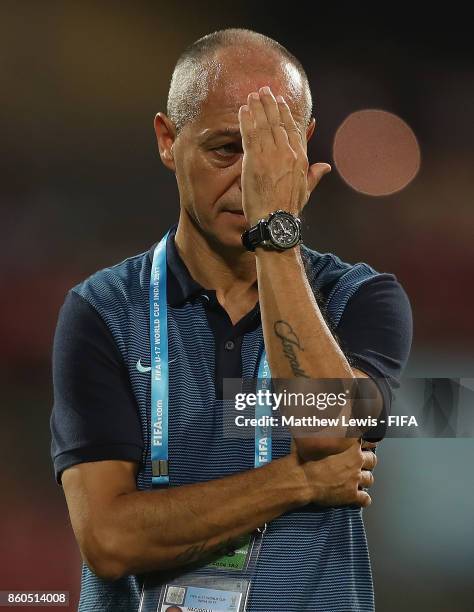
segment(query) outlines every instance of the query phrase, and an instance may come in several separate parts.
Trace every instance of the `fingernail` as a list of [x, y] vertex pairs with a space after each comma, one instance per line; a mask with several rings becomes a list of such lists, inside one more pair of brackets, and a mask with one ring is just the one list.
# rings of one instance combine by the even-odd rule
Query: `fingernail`
[[279, 95], [276, 97], [276, 101], [279, 103], [284, 103], [285, 101], [283, 97], [284, 96]]
[[266, 86], [265, 86], [261, 88], [262, 93], [266, 94], [267, 95], [271, 93], [270, 87]]
[[252, 92], [250, 95], [251, 98], [254, 99], [259, 99], [259, 94], [256, 92]]
[[240, 108], [240, 112], [248, 112], [249, 110], [248, 106], [246, 105], [242, 105]]

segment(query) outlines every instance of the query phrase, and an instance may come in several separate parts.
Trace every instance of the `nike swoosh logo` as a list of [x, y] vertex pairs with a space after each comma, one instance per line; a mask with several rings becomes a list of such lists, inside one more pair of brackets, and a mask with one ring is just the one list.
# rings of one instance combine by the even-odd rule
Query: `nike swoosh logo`
[[139, 359], [136, 364], [136, 369], [141, 373], [147, 373], [151, 371], [151, 366], [143, 366], [141, 363], [141, 359]]

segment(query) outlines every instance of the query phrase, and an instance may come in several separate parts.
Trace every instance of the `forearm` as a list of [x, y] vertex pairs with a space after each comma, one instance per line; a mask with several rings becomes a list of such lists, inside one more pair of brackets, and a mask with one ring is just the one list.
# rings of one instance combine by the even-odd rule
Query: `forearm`
[[[309, 378], [353, 378], [351, 367], [330, 331], [320, 310], [306, 276], [299, 247], [280, 252], [261, 248], [256, 249], [256, 257], [259, 297], [265, 344], [273, 378], [292, 378], [296, 376], [305, 376]], [[290, 337], [291, 331], [297, 340], [297, 344], [284, 342], [282, 336]]]
[[307, 503], [306, 484], [294, 455], [290, 455], [259, 468], [212, 481], [162, 490], [132, 492], [115, 498], [109, 507], [103, 527], [113, 545], [116, 569], [112, 570], [119, 576], [176, 567], [195, 561], [228, 544], [236, 538], [253, 530], [289, 510]]
[[[266, 352], [273, 378], [290, 379], [295, 378], [355, 380], [351, 367], [325, 321], [307, 279], [300, 253], [299, 247], [280, 252], [256, 248], [256, 255], [259, 295]], [[357, 440], [344, 437], [346, 428], [342, 427], [332, 429], [333, 437], [296, 438], [296, 442], [301, 455], [305, 458], [313, 458], [332, 452], [340, 452]], [[350, 416], [351, 406], [349, 401], [340, 415]]]

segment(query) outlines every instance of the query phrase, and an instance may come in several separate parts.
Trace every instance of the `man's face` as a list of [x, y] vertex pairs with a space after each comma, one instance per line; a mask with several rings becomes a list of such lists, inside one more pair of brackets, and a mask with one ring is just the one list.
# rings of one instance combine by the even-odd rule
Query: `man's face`
[[297, 98], [294, 94], [295, 87], [282, 73], [280, 77], [270, 76], [268, 71], [245, 74], [236, 68], [228, 70], [215, 81], [202, 105], [200, 114], [194, 121], [185, 125], [173, 144], [173, 154], [181, 205], [199, 228], [207, 237], [223, 246], [242, 249], [241, 234], [249, 227], [242, 211], [241, 173], [243, 155], [238, 116], [239, 106], [246, 104], [248, 94], [268, 84], [275, 96], [281, 94], [287, 101], [297, 124], [303, 126], [303, 119]]

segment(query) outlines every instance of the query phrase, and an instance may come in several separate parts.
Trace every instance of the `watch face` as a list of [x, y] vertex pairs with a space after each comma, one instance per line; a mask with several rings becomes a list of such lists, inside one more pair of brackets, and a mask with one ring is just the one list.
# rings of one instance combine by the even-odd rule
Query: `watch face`
[[295, 219], [291, 214], [283, 212], [278, 212], [268, 221], [268, 230], [272, 241], [275, 246], [282, 249], [290, 248], [298, 243], [300, 239], [300, 233], [299, 220]]

